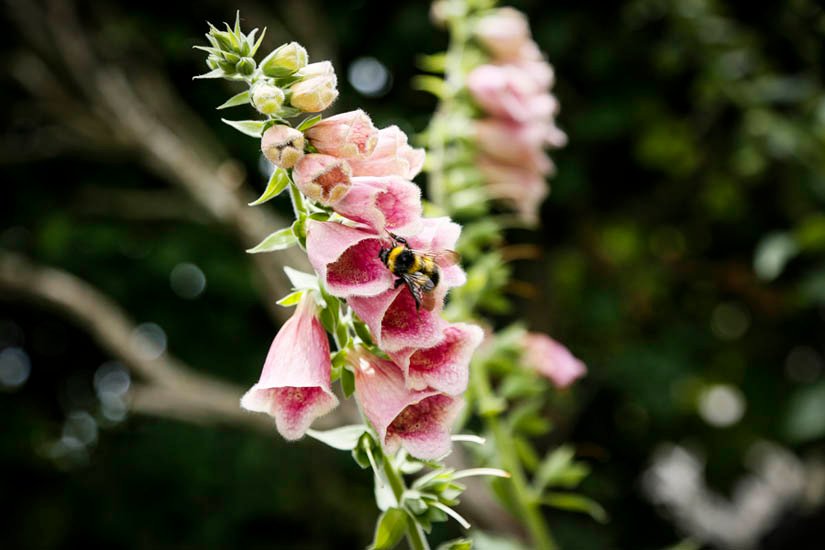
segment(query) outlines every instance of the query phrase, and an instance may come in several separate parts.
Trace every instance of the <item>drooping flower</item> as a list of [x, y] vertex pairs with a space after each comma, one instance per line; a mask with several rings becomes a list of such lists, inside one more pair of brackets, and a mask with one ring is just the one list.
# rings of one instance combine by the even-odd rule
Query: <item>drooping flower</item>
[[510, 7], [502, 7], [480, 19], [475, 27], [475, 35], [484, 48], [497, 60], [511, 60], [519, 57], [522, 49], [530, 40], [530, 31], [528, 21], [524, 14]]
[[421, 170], [425, 159], [425, 150], [410, 147], [406, 134], [395, 125], [379, 130], [377, 144], [372, 154], [363, 159], [352, 159], [350, 163], [355, 176], [397, 176], [411, 181]]
[[537, 119], [542, 120], [550, 119], [558, 110], [558, 102], [537, 80], [537, 76], [520, 67], [513, 65], [482, 65], [473, 70], [468, 76], [467, 85], [475, 101], [489, 114], [517, 122], [526, 122]]
[[332, 65], [328, 60], [307, 65], [297, 73], [303, 78], [295, 83], [290, 90], [289, 100], [291, 105], [305, 112], [321, 112], [330, 106], [338, 96], [337, 79]]
[[397, 233], [410, 233], [415, 231], [420, 224], [422, 209], [420, 188], [413, 183], [397, 177], [352, 177], [350, 190], [333, 206], [336, 212], [349, 219], [369, 226], [379, 234], [387, 230]]
[[522, 220], [529, 224], [536, 224], [539, 220], [539, 213], [542, 202], [549, 193], [549, 188], [542, 174], [533, 170], [499, 162], [482, 157], [477, 160], [477, 166], [486, 182], [485, 187], [487, 193], [491, 198], [505, 202], [512, 206]]
[[314, 419], [329, 412], [338, 404], [338, 400], [332, 392], [330, 382], [330, 352], [327, 334], [315, 314], [316, 305], [313, 298], [307, 294], [301, 301], [292, 317], [281, 327], [268, 352], [260, 379], [241, 399], [241, 406], [250, 411], [266, 413], [274, 417], [277, 429], [285, 439], [292, 440], [302, 437]]
[[311, 199], [326, 205], [332, 205], [343, 197], [351, 186], [351, 170], [347, 161], [333, 156], [320, 154], [306, 154], [295, 165], [293, 172], [293, 181], [304, 195]]
[[480, 151], [496, 161], [506, 164], [514, 165], [543, 174], [550, 172], [553, 164], [543, 150], [550, 137], [547, 125], [543, 123], [535, 123], [519, 124], [508, 120], [492, 119], [483, 119], [474, 123], [474, 132]]
[[438, 316], [448, 289], [464, 284], [466, 277], [460, 266], [447, 264], [437, 258], [437, 252], [454, 248], [460, 232], [460, 227], [446, 218], [431, 218], [422, 220], [422, 228], [419, 233], [407, 237], [409, 247], [422, 253], [434, 253], [439, 267], [440, 281], [433, 291], [435, 307], [431, 310], [418, 308], [412, 295], [404, 284], [374, 296], [367, 297], [353, 296], [347, 299], [352, 309], [369, 327], [377, 345], [386, 352], [395, 352], [407, 348], [426, 348], [434, 346], [443, 339], [443, 320]]
[[367, 114], [361, 109], [339, 114], [323, 120], [305, 132], [306, 137], [313, 146], [321, 153], [343, 158], [363, 158], [372, 154], [376, 146], [378, 138], [378, 131]]
[[576, 380], [586, 374], [587, 369], [583, 362], [573, 356], [566, 347], [544, 334], [528, 332], [524, 337], [523, 343], [524, 351], [523, 359], [525, 364], [550, 380], [559, 388], [564, 388], [569, 386]]
[[347, 298], [353, 296], [374, 296], [393, 288], [394, 277], [379, 258], [379, 252], [386, 244], [386, 237], [368, 229], [354, 228], [338, 223], [309, 220], [306, 227], [307, 231], [306, 247], [310, 263], [323, 281], [329, 293], [335, 296]]
[[408, 348], [389, 355], [403, 373], [407, 388], [415, 390], [424, 390], [428, 387], [451, 395], [459, 395], [466, 390], [469, 376], [469, 362], [475, 350], [482, 342], [484, 334], [479, 326], [463, 323], [456, 323], [445, 327], [443, 331], [444, 339], [434, 347], [420, 349]]
[[377, 432], [386, 452], [393, 453], [401, 446], [413, 456], [424, 459], [436, 459], [448, 453], [451, 447], [450, 432], [451, 425], [457, 416], [463, 403], [461, 399], [431, 389], [419, 391], [406, 389], [402, 372], [394, 363], [376, 357], [363, 350], [349, 354], [355, 371], [355, 395], [364, 413]]
[[292, 168], [304, 155], [304, 148], [305, 142], [303, 133], [293, 128], [283, 125], [275, 125], [266, 130], [262, 137], [261, 148], [264, 155], [267, 159], [275, 165], [285, 169]]

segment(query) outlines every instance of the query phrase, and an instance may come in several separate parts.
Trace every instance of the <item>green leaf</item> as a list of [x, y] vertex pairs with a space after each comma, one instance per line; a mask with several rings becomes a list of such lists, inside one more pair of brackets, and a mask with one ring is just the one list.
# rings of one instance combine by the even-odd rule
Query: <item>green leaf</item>
[[224, 71], [220, 68], [216, 68], [207, 73], [199, 75], [193, 77], [193, 79], [215, 79], [224, 77]]
[[260, 243], [254, 247], [245, 251], [248, 253], [257, 253], [268, 252], [286, 249], [298, 243], [291, 227], [282, 229], [273, 233], [268, 236]]
[[262, 120], [251, 120], [235, 121], [224, 119], [220, 119], [226, 124], [246, 135], [253, 137], [260, 138], [268, 121]]
[[247, 90], [237, 94], [229, 99], [215, 109], [219, 110], [250, 103], [250, 95], [249, 90]]
[[266, 189], [259, 198], [249, 204], [249, 206], [256, 206], [264, 203], [280, 195], [287, 187], [290, 181], [287, 171], [282, 168], [276, 167], [269, 179]]
[[373, 345], [373, 341], [372, 336], [369, 329], [366, 324], [361, 321], [356, 319], [353, 323], [353, 326], [358, 337], [367, 345]]
[[607, 522], [608, 516], [603, 507], [598, 503], [588, 498], [581, 495], [570, 493], [548, 493], [542, 497], [541, 503], [545, 505], [560, 509], [577, 512], [587, 513], [595, 520], [601, 523]]
[[354, 375], [352, 371], [348, 369], [344, 369], [342, 372], [340, 383], [345, 396], [348, 398], [354, 393], [355, 387]]
[[406, 532], [408, 519], [407, 513], [398, 508], [390, 508], [381, 514], [377, 523], [373, 542], [370, 548], [373, 550], [388, 550], [394, 548], [401, 540]]
[[367, 430], [365, 425], [360, 424], [358, 425], [350, 425], [324, 431], [320, 431], [309, 429], [306, 433], [311, 437], [333, 448], [340, 450], [351, 450], [356, 447], [360, 438]]
[[448, 95], [448, 88], [443, 78], [429, 75], [418, 75], [412, 79], [412, 87], [417, 90], [428, 92], [441, 99]]
[[307, 130], [315, 125], [323, 119], [322, 114], [316, 114], [316, 115], [308, 117], [301, 121], [296, 128], [299, 131], [303, 131]]
[[536, 492], [541, 493], [545, 487], [552, 485], [561, 477], [563, 473], [572, 463], [575, 453], [572, 447], [564, 445], [557, 448], [552, 453], [548, 454], [539, 466], [536, 473], [534, 481], [534, 488]]
[[276, 304], [285, 307], [289, 307], [298, 304], [306, 291], [304, 290], [298, 290], [287, 295], [276, 302]]
[[471, 550], [473, 545], [472, 540], [464, 538], [460, 538], [445, 542], [438, 546], [436, 550]]
[[292, 284], [294, 289], [298, 290], [302, 289], [306, 289], [319, 291], [319, 287], [318, 280], [316, 275], [297, 270], [286, 265], [283, 270]]
[[438, 73], [444, 73], [446, 66], [446, 51], [428, 55], [422, 55], [417, 58], [416, 61], [419, 68], [427, 72]]

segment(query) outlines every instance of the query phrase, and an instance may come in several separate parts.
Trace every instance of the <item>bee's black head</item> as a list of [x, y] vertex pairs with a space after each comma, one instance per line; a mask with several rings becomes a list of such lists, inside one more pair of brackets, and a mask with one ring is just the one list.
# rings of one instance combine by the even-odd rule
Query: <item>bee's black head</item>
[[382, 248], [379, 252], [378, 256], [379, 258], [382, 262], [386, 266], [388, 262], [388, 255], [391, 249], [389, 248]]

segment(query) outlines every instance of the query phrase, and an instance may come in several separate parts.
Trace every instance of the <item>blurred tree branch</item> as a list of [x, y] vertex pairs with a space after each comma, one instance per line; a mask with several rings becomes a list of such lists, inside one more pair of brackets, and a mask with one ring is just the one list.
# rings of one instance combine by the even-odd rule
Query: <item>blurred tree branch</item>
[[[196, 123], [197, 119], [179, 99], [175, 98], [164, 76], [146, 67], [133, 68], [128, 75], [117, 65], [105, 61], [94, 51], [69, 2], [54, 1], [41, 10], [35, 2], [14, 1], [9, 3], [12, 14], [32, 50], [17, 58], [11, 74], [54, 116], [79, 136], [88, 139], [90, 148], [124, 148], [135, 153], [147, 168], [186, 192], [204, 212], [235, 234], [244, 247], [251, 247], [287, 223], [268, 210], [246, 206], [255, 198], [243, 184], [243, 169]], [[286, 250], [278, 254], [254, 255], [252, 259], [262, 283], [261, 294], [269, 313], [281, 323], [286, 319], [287, 311], [275, 305], [275, 300], [289, 291], [289, 284], [281, 269], [285, 264], [304, 270], [308, 265], [305, 256], [297, 250]], [[61, 82], [49, 67], [65, 67], [69, 82]]]

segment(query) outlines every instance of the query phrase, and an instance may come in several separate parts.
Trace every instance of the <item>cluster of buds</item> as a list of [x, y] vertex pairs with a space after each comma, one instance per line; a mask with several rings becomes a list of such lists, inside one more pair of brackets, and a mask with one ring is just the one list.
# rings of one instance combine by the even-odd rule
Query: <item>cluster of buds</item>
[[544, 59], [537, 45], [531, 38], [528, 21], [523, 14], [512, 8], [504, 7], [495, 10], [477, 20], [474, 29], [475, 39], [490, 56], [490, 62], [475, 68], [468, 76], [467, 85], [474, 100], [487, 116], [474, 124], [474, 134], [479, 153], [477, 164], [486, 183], [486, 188], [490, 197], [510, 203], [526, 223], [537, 224], [539, 207], [549, 191], [545, 178], [553, 172], [555, 166], [543, 150], [547, 147], [560, 147], [566, 143], [566, 135], [554, 124], [559, 108], [558, 100], [550, 93], [554, 80], [553, 69]]
[[[333, 362], [318, 303], [344, 302], [351, 311], [344, 316], [351, 324], [353, 334], [336, 335], [339, 348], [334, 354], [354, 382], [354, 394], [385, 452], [392, 453], [402, 447], [413, 456], [431, 460], [450, 451], [450, 427], [458, 413], [469, 378], [469, 360], [484, 336], [479, 327], [463, 323], [449, 323], [440, 316], [447, 291], [466, 282], [463, 270], [452, 261], [439, 259], [439, 252], [454, 248], [461, 228], [447, 218], [423, 218], [420, 188], [410, 180], [422, 170], [424, 151], [410, 146], [406, 134], [394, 125], [378, 130], [364, 111], [356, 110], [321, 120], [300, 130], [284, 124], [271, 125], [262, 135], [262, 153], [289, 179], [316, 214], [303, 220], [301, 236], [319, 282], [317, 290], [304, 292], [293, 317], [284, 325], [273, 342], [260, 379], [241, 400], [244, 408], [272, 415], [281, 434], [288, 439], [303, 437], [314, 419], [332, 409], [339, 402], [332, 389]], [[434, 262], [427, 273], [408, 271], [419, 278], [435, 275], [424, 288], [411, 288], [382, 256], [398, 246]], [[421, 296], [414, 292], [427, 293], [429, 306], [421, 307]], [[324, 72], [310, 78], [324, 78]]]
[[338, 96], [336, 75], [329, 61], [309, 63], [306, 50], [296, 42], [286, 43], [272, 51], [258, 64], [254, 59], [263, 39], [266, 30], [256, 39], [258, 28], [245, 35], [241, 30], [238, 16], [233, 29], [227, 24], [223, 31], [211, 25], [206, 36], [211, 46], [195, 46], [209, 54], [206, 60], [210, 72], [195, 78], [220, 78], [245, 81], [250, 85], [249, 91], [243, 93], [243, 99], [231, 104], [251, 103], [258, 112], [276, 120], [289, 118], [303, 112], [310, 113], [320, 112], [329, 107]]

